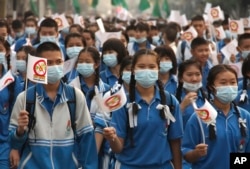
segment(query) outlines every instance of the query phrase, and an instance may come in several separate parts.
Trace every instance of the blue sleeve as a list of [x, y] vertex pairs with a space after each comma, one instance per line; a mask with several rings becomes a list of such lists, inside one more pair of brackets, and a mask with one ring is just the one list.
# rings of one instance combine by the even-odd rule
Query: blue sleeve
[[107, 84], [109, 84], [107, 82], [107, 78], [105, 72], [105, 70], [104, 70], [100, 72], [100, 77], [103, 82]]
[[170, 125], [169, 130], [168, 139], [172, 140], [175, 139], [182, 138], [183, 134], [183, 124], [182, 115], [180, 110], [179, 103], [175, 97], [171, 95], [170, 96], [172, 101], [173, 111], [174, 112], [171, 112], [174, 117], [176, 121], [175, 122], [171, 122]]
[[80, 150], [79, 153], [79, 161], [83, 168], [86, 169], [97, 169], [98, 167], [98, 157], [96, 147], [96, 143], [93, 130], [90, 131], [85, 133], [77, 137], [78, 146]]
[[112, 115], [111, 126], [113, 126], [116, 130], [117, 136], [124, 139], [125, 137], [126, 139], [127, 133], [127, 124], [128, 126], [127, 112], [125, 107], [122, 108], [118, 110], [113, 112]]
[[22, 137], [17, 136], [16, 133], [16, 128], [11, 130], [9, 135], [10, 141], [10, 145], [12, 149], [14, 149], [21, 150], [27, 139], [28, 135], [28, 134], [26, 131]]
[[182, 142], [182, 151], [183, 155], [184, 155], [190, 151], [196, 148], [195, 147], [195, 146], [200, 143], [200, 141], [199, 143], [201, 137], [199, 127], [198, 121], [197, 117], [195, 113], [193, 113], [193, 114], [188, 121], [185, 128], [184, 135]]

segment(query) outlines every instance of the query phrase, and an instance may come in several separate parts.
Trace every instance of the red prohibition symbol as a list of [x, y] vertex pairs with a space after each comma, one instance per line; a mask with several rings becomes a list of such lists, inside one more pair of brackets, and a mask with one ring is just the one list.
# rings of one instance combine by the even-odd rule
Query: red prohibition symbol
[[34, 73], [39, 76], [44, 76], [46, 73], [46, 69], [44, 67], [46, 66], [46, 62], [44, 60], [40, 60], [38, 61], [34, 64], [33, 69]]

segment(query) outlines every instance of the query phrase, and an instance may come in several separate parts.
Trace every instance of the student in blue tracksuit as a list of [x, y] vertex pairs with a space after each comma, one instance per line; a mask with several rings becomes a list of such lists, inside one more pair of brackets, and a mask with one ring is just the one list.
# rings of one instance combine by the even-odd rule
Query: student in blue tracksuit
[[193, 58], [194, 59], [198, 61], [201, 64], [202, 68], [202, 82], [203, 86], [206, 86], [207, 82], [207, 78], [209, 71], [212, 67], [213, 66], [210, 60], [209, 59], [209, 42], [203, 38], [198, 37], [194, 39], [193, 39], [191, 43], [191, 51]]
[[85, 38], [84, 40], [83, 36], [77, 33], [69, 33], [65, 38], [66, 57], [66, 60], [71, 59], [76, 59], [78, 56], [80, 52], [86, 45]]
[[[9, 169], [10, 167], [9, 158], [10, 148], [8, 140], [8, 133], [9, 135], [8, 127], [12, 108], [14, 104], [16, 98], [20, 90], [18, 79], [15, 76], [15, 82], [14, 82], [3, 88], [0, 92], [0, 168], [3, 169]], [[5, 38], [0, 37], [0, 81], [7, 72], [10, 68], [10, 56], [7, 54], [10, 53], [10, 49], [9, 44], [6, 43], [8, 42], [3, 39]], [[7, 64], [7, 70], [4, 65], [6, 62]]]
[[104, 83], [106, 83], [112, 87], [116, 82], [120, 76], [119, 71], [121, 62], [124, 57], [127, 56], [127, 52], [125, 47], [123, 43], [119, 39], [111, 38], [112, 39], [108, 39], [103, 45], [102, 52], [102, 62], [100, 76]]
[[246, 109], [250, 114], [250, 54], [248, 54], [248, 55], [244, 60], [242, 66], [242, 70], [243, 80], [239, 81], [238, 87], [239, 91], [239, 95], [236, 100], [238, 104], [238, 106], [243, 108]]
[[170, 93], [175, 95], [177, 87], [177, 80], [176, 76], [177, 68], [177, 64], [176, 57], [173, 50], [169, 47], [165, 46], [160, 46], [162, 47], [157, 47], [153, 50], [160, 56], [161, 60], [160, 63], [159, 78], [162, 82], [164, 85], [164, 89]]
[[189, 59], [183, 62], [179, 65], [178, 74], [178, 81], [179, 81], [177, 90], [176, 95], [176, 97], [180, 104], [180, 108], [182, 113], [183, 119], [183, 123], [184, 129], [187, 122], [190, 117], [194, 112], [193, 106], [192, 105], [192, 101], [195, 101], [196, 103], [199, 107], [203, 105], [204, 104], [204, 100], [206, 97], [202, 88], [202, 70], [201, 66], [197, 61]]
[[[24, 92], [18, 95], [17, 99], [12, 112], [9, 129], [10, 131], [10, 142], [13, 149], [19, 150], [23, 149], [19, 165], [22, 168], [60, 168], [77, 169], [79, 164], [86, 169], [96, 169], [98, 160], [94, 135], [94, 130], [84, 95], [82, 93], [79, 89], [75, 88], [75, 114], [74, 121], [71, 121], [70, 114], [67, 101], [71, 98], [69, 98], [70, 93], [69, 89], [73, 90], [71, 87], [60, 81], [63, 76], [63, 61], [62, 54], [59, 47], [55, 43], [49, 42], [45, 42], [37, 47], [37, 57], [47, 58], [48, 72], [48, 84], [36, 84], [33, 89], [35, 90], [36, 94], [34, 115], [35, 120], [29, 134], [26, 129], [29, 123], [29, 112], [24, 110], [25, 94]], [[78, 149], [80, 159], [75, 157], [76, 148]], [[33, 88], [31, 87], [27, 92]]]
[[[28, 55], [36, 56], [36, 52], [34, 48], [30, 46], [24, 46], [19, 49], [18, 50], [16, 54], [16, 68], [18, 73], [17, 76], [20, 82], [20, 86], [22, 90], [21, 91], [25, 90], [25, 83], [26, 77], [27, 65]], [[34, 83], [29, 80], [28, 79], [28, 83], [27, 88], [28, 88], [34, 85]]]
[[238, 91], [237, 74], [234, 69], [227, 65], [216, 65], [210, 70], [207, 81], [208, 94], [213, 94], [213, 100], [212, 105], [218, 113], [214, 123], [209, 125], [198, 119], [196, 112], [192, 115], [186, 125], [182, 145], [182, 151], [185, 159], [192, 164], [192, 169], [229, 169], [230, 153], [234, 152], [239, 153], [250, 152], [250, 142], [249, 138], [250, 120], [250, 114], [245, 110], [237, 106], [232, 102], [237, 96]]
[[112, 127], [104, 128], [104, 136], [109, 141], [112, 151], [116, 153], [116, 169], [143, 169], [147, 168], [154, 169], [181, 169], [181, 161], [180, 142], [183, 133], [181, 113], [179, 108], [179, 104], [175, 97], [165, 91], [161, 82], [158, 78], [159, 66], [160, 58], [153, 50], [141, 49], [134, 56], [131, 69], [132, 73], [130, 83], [128, 102], [124, 107], [112, 113]]
[[[201, 66], [197, 61], [189, 59], [183, 62], [179, 65], [178, 74], [178, 81], [179, 81], [177, 90], [176, 95], [177, 100], [179, 101], [183, 119], [183, 125], [185, 130], [185, 128], [186, 124], [191, 115], [194, 113], [194, 109], [192, 105], [192, 103], [194, 100], [199, 107], [203, 105], [204, 103], [205, 95], [202, 88], [202, 70]], [[187, 163], [184, 159], [183, 162], [183, 169], [189, 169], [191, 168], [191, 164]]]

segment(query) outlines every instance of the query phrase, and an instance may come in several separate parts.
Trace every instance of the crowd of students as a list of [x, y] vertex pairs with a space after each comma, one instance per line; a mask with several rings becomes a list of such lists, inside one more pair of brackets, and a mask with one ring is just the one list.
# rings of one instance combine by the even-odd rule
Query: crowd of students
[[[241, 153], [250, 152], [250, 33], [246, 27], [245, 33], [236, 37], [231, 34], [228, 27], [228, 18], [220, 22], [216, 22], [216, 26], [222, 25], [227, 34], [225, 39], [219, 40], [210, 33], [203, 17], [199, 15], [192, 18], [189, 26], [193, 26], [199, 35], [189, 43], [182, 38], [182, 32], [187, 29], [174, 22], [162, 23], [156, 21], [156, 25], [150, 25], [145, 21], [140, 19], [129, 22], [120, 22], [123, 28], [117, 28], [114, 22], [104, 21], [106, 31], [113, 32], [121, 31], [121, 37], [107, 39], [101, 47], [94, 34], [98, 29], [97, 23], [92, 23], [85, 19], [85, 28], [74, 22], [72, 16], [66, 16], [70, 26], [59, 31], [57, 22], [51, 18], [45, 18], [39, 25], [35, 16], [28, 11], [22, 20], [8, 21], [4, 19], [0, 19], [0, 75], [1, 79], [10, 69], [14, 77], [15, 81], [0, 91], [0, 169], [16, 168], [39, 169], [74, 169], [78, 168], [91, 169], [178, 169], [182, 168], [189, 169], [229, 169], [230, 153], [235, 152]], [[123, 86], [127, 97], [127, 103], [119, 109], [112, 112], [103, 112], [96, 98], [98, 94], [96, 88], [103, 94], [109, 91], [118, 83]], [[47, 59], [47, 76], [48, 84], [42, 84], [26, 81], [28, 54]], [[207, 100], [218, 113], [214, 123], [207, 124], [200, 120], [194, 108], [193, 103], [200, 107], [204, 105]], [[227, 58], [221, 53], [221, 49], [235, 37], [238, 41], [238, 55]], [[75, 67], [69, 72], [64, 74], [64, 61], [75, 60]], [[242, 77], [238, 77], [239, 73], [228, 63], [240, 63]], [[73, 84], [74, 79], [79, 79], [79, 86]], [[212, 57], [215, 52], [217, 63]]]

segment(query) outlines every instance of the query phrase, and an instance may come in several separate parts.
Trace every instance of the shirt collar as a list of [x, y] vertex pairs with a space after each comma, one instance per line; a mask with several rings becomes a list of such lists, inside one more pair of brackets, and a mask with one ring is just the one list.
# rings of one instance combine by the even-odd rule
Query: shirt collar
[[[40, 98], [48, 99], [49, 98], [44, 88], [43, 84], [38, 83], [36, 88], [38, 95], [39, 97], [40, 95], [39, 99]], [[60, 99], [64, 93], [64, 89], [63, 91], [64, 85], [62, 81], [61, 80], [58, 91], [57, 90], [57, 95]]]
[[[139, 102], [144, 101], [137, 90], [135, 90], [135, 102], [137, 103], [141, 103]], [[158, 86], [157, 88], [155, 85], [155, 92], [153, 100], [159, 100], [160, 102], [161, 98], [159, 92]]]

